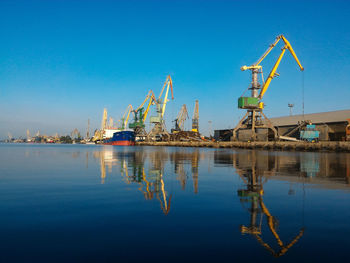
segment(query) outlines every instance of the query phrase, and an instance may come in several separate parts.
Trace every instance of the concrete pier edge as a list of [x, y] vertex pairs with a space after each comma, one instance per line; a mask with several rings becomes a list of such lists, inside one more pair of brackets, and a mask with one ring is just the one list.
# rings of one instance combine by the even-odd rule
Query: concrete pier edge
[[311, 151], [334, 152], [350, 152], [350, 142], [341, 141], [309, 143], [309, 142], [249, 142], [207, 142], [202, 142], [136, 142], [136, 145], [141, 146], [162, 146], [185, 147], [194, 147], [217, 148], [232, 148], [255, 149], [273, 150], [292, 151]]

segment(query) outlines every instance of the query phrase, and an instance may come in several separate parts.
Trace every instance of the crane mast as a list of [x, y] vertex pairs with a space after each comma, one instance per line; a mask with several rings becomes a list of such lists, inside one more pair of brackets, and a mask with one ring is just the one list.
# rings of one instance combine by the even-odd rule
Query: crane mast
[[[250, 98], [241, 96], [238, 100], [238, 108], [247, 110], [248, 111], [233, 130], [233, 139], [243, 141], [266, 141], [269, 137], [269, 131], [272, 130], [275, 141], [279, 139], [278, 133], [270, 121], [263, 112], [264, 104], [261, 100], [269, 87], [273, 78], [280, 75], [276, 71], [287, 49], [290, 52], [297, 63], [301, 71], [304, 70], [290, 43], [283, 35], [278, 35], [275, 40], [258, 60], [257, 62], [250, 66], [241, 66], [242, 71], [250, 70], [252, 75], [252, 81], [250, 86], [251, 94]], [[280, 54], [271, 71], [266, 80], [266, 82], [262, 77], [263, 84], [261, 85], [258, 80], [259, 74], [263, 74], [262, 66], [260, 64], [277, 44], [281, 40], [285, 43]]]
[[192, 121], [192, 131], [195, 132], [199, 132], [199, 104], [198, 100], [195, 101], [195, 105]]
[[172, 132], [176, 132], [183, 131], [184, 129], [184, 125], [185, 121], [188, 117], [188, 113], [187, 108], [185, 104], [184, 103], [179, 112], [176, 119], [174, 120], [175, 124], [175, 129], [172, 130]]
[[[154, 125], [148, 136], [151, 140], [168, 140], [170, 139], [170, 135], [166, 130], [164, 117], [166, 106], [168, 101], [169, 89], [171, 90], [172, 100], [174, 99], [173, 90], [172, 80], [170, 75], [168, 75], [161, 90], [160, 94], [157, 100], [156, 101], [156, 108], [157, 116], [151, 116], [150, 118], [150, 122]], [[164, 98], [161, 98], [164, 92], [165, 90], [165, 93]]]

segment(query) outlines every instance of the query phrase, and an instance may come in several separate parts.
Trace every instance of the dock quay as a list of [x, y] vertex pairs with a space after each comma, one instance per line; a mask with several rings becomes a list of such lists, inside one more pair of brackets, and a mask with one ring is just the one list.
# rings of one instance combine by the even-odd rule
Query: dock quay
[[162, 146], [185, 147], [195, 147], [218, 148], [232, 148], [255, 149], [275, 150], [292, 151], [318, 151], [341, 152], [350, 152], [350, 141], [331, 141], [313, 143], [303, 142], [291, 142], [279, 141], [257, 142], [241, 142], [237, 141], [225, 142], [211, 142], [207, 141], [199, 142], [178, 142], [170, 141], [168, 142], [136, 142], [136, 145], [141, 146]]

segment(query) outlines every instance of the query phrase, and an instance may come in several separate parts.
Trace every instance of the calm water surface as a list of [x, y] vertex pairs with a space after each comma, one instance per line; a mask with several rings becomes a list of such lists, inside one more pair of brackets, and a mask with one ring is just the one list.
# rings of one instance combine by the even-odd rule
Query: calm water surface
[[0, 262], [221, 262], [347, 262], [350, 243], [350, 154], [340, 153], [318, 153], [189, 148], [145, 147], [122, 147], [86, 145], [40, 145], [0, 144]]

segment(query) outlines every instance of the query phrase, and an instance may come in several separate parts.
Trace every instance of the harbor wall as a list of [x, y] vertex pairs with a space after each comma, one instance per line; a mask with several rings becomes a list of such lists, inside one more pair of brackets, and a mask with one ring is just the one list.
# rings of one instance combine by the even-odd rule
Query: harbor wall
[[350, 152], [350, 142], [346, 141], [342, 142], [320, 142], [316, 143], [300, 142], [268, 141], [270, 142], [239, 142], [235, 141], [229, 142], [212, 142], [206, 141], [208, 142], [136, 142], [136, 145], [143, 146], [163, 146], [186, 147], [196, 147], [219, 148], [233, 148], [256, 149], [276, 150], [297, 151], [319, 151], [342, 152]]

